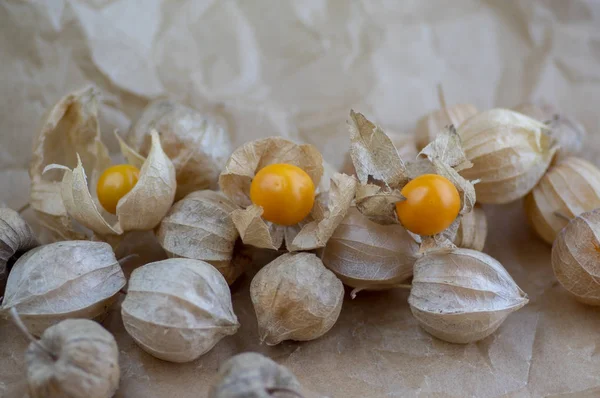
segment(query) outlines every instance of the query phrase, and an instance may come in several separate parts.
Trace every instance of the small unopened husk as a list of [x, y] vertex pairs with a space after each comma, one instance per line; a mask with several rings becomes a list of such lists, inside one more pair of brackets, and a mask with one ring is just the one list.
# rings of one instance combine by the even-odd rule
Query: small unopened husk
[[480, 205], [476, 204], [471, 212], [465, 213], [461, 219], [453, 243], [459, 247], [481, 251], [484, 249], [488, 229], [486, 216], [484, 211]]

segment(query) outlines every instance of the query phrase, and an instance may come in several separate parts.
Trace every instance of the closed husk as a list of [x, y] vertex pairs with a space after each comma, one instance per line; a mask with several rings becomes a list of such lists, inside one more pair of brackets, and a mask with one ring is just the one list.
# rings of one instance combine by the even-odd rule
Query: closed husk
[[552, 244], [561, 229], [567, 225], [568, 220], [580, 214], [600, 207], [600, 169], [581, 158], [569, 157], [551, 167], [525, 199], [525, 209], [531, 224], [538, 235], [547, 243]]
[[552, 266], [556, 277], [563, 287], [573, 295], [580, 302], [592, 305], [600, 305], [600, 208], [595, 210], [583, 213], [570, 221], [567, 225], [558, 235], [552, 247]]
[[459, 104], [451, 106], [444, 107], [429, 114], [418, 120], [415, 132], [417, 149], [421, 150], [435, 139], [438, 133], [442, 131], [449, 125], [459, 126], [464, 121], [478, 113], [478, 110], [472, 104]]
[[321, 258], [325, 266], [332, 271], [346, 285], [354, 288], [353, 297], [359, 290], [379, 290], [392, 288], [412, 277], [413, 265], [418, 257], [419, 245], [409, 233], [400, 224], [384, 225], [376, 224], [363, 215], [355, 208], [351, 208], [346, 217], [338, 227], [323, 250]]
[[508, 315], [524, 306], [528, 301], [527, 296], [517, 285], [500, 263], [488, 255], [474, 250], [458, 248], [453, 250], [440, 250], [427, 253], [415, 263], [411, 292], [409, 298], [410, 309], [425, 331], [440, 339], [452, 343], [468, 343], [480, 340], [490, 335], [498, 328]]
[[307, 341], [320, 337], [332, 328], [339, 316], [343, 302], [344, 290], [342, 282], [330, 271], [326, 268], [318, 257], [309, 253], [289, 253], [281, 256], [265, 266], [256, 274], [251, 283], [250, 292], [258, 323], [258, 330], [260, 341], [270, 345], [275, 345], [285, 340]]
[[118, 293], [126, 284], [125, 276], [111, 248], [107, 243], [86, 241], [64, 241], [38, 247], [29, 251], [17, 260], [8, 278], [4, 299], [0, 310], [5, 316], [11, 308], [15, 308], [31, 333], [38, 336], [48, 327], [65, 319], [74, 318], [102, 319]]
[[157, 130], [160, 134], [164, 150], [175, 166], [177, 183], [176, 201], [194, 191], [205, 189], [216, 189], [219, 175], [226, 161], [232, 150], [230, 136], [226, 125], [215, 118], [201, 113], [175, 101], [166, 99], [160, 99], [149, 104], [131, 128], [127, 136], [127, 141], [132, 148], [144, 156], [148, 155], [151, 145], [150, 131]]
[[120, 307], [125, 329], [143, 350], [160, 359], [173, 362], [191, 362], [211, 349], [224, 337], [236, 333], [239, 327], [239, 323], [233, 311], [229, 288], [223, 276], [211, 265], [203, 261], [179, 258], [150, 263], [134, 270], [129, 281], [127, 296]]
[[190, 194], [175, 204], [164, 218], [156, 232], [157, 240], [170, 257], [181, 257], [205, 261], [211, 264], [221, 272], [229, 284], [233, 283], [243, 270], [232, 262], [235, 244], [239, 234], [229, 214], [238, 207], [221, 193], [209, 190], [202, 190]]
[[476, 204], [471, 212], [465, 213], [461, 219], [456, 235], [453, 241], [454, 244], [459, 247], [480, 251], [484, 248], [487, 235], [487, 219], [484, 211], [480, 205]]
[[472, 117], [459, 126], [458, 130], [466, 157], [473, 163], [473, 167], [462, 171], [460, 175], [471, 180], [480, 180], [475, 187], [477, 199], [480, 203], [498, 204], [507, 203], [522, 198], [532, 189], [547, 170], [557, 149], [554, 139], [549, 136], [547, 126], [527, 116], [505, 109], [492, 109]]

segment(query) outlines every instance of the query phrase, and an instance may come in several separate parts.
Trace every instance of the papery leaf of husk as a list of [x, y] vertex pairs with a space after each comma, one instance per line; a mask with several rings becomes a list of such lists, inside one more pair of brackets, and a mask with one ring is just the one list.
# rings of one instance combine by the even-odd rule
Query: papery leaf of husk
[[419, 154], [420, 157], [426, 157], [431, 160], [436, 159], [441, 162], [457, 171], [472, 167], [474, 165], [467, 159], [462, 147], [461, 140], [454, 126], [450, 125], [438, 134], [435, 139], [424, 148]]
[[[450, 238], [443, 233], [442, 233], [431, 236], [422, 236], [420, 245], [419, 250], [419, 254], [426, 254], [432, 252], [451, 252], [457, 248]], [[456, 220], [448, 229], [455, 231], [458, 228], [453, 226], [459, 224], [458, 220]]]
[[102, 142], [98, 121], [98, 92], [92, 87], [87, 87], [67, 95], [58, 101], [44, 116], [41, 130], [34, 140], [34, 144], [29, 171], [31, 180], [30, 203], [33, 209], [41, 220], [41, 224], [50, 229], [55, 239], [75, 239], [83, 236], [74, 230], [71, 219], [62, 203], [59, 177], [51, 175], [42, 176], [44, 168], [50, 164], [61, 164], [73, 168], [77, 165], [77, 152], [80, 156], [83, 164], [91, 173], [92, 183], [110, 163], [110, 158], [107, 149]]
[[126, 281], [122, 270], [110, 246], [106, 243], [85, 241], [67, 241], [41, 246], [29, 251], [17, 260], [8, 278], [5, 295], [0, 312], [5, 313], [14, 307], [31, 332], [39, 336], [46, 328], [67, 318], [99, 318], [103, 316], [121, 288], [125, 286]]
[[471, 212], [463, 214], [460, 220], [460, 224], [452, 243], [454, 243], [459, 247], [482, 251], [485, 245], [488, 229], [486, 216], [484, 210], [478, 205], [476, 205]]
[[263, 139], [249, 142], [235, 150], [227, 162], [224, 169], [219, 178], [219, 184], [221, 189], [233, 202], [242, 207], [249, 207], [252, 203], [249, 196], [251, 182], [257, 172], [262, 168], [271, 164], [285, 163], [294, 165], [305, 171], [311, 178], [315, 187], [319, 187], [323, 172], [323, 158], [315, 146], [305, 144], [300, 145], [279, 137], [270, 137]]
[[278, 250], [282, 245], [284, 238], [284, 227], [265, 221], [262, 217], [263, 211], [262, 207], [256, 205], [252, 205], [244, 209], [236, 209], [231, 214], [231, 218], [237, 229], [244, 244], [251, 245], [260, 248]]
[[177, 187], [175, 171], [173, 164], [162, 149], [158, 133], [153, 130], [152, 135], [152, 146], [150, 152], [141, 169], [139, 179], [136, 185], [118, 202], [116, 212], [120, 226], [124, 231], [141, 230], [149, 230], [157, 226], [173, 204]]
[[398, 190], [387, 190], [377, 185], [371, 184], [361, 185], [357, 185], [356, 192], [355, 203], [360, 212], [371, 220], [379, 224], [399, 224], [396, 211], [396, 203], [405, 199]]
[[232, 262], [236, 240], [240, 236], [229, 214], [238, 208], [222, 193], [209, 190], [195, 191], [174, 204], [162, 221], [156, 232], [157, 240], [170, 257], [182, 257], [206, 261], [219, 270], [230, 285], [241, 273], [242, 269]]
[[461, 201], [461, 205], [460, 214], [462, 214], [470, 212], [475, 204], [476, 200], [476, 194], [474, 184], [463, 177], [453, 168], [440, 161], [437, 159], [433, 159], [432, 162], [436, 170], [436, 173], [448, 179], [457, 189], [459, 193]]
[[367, 119], [362, 114], [351, 111], [348, 123], [351, 139], [351, 144], [350, 153], [359, 181], [363, 184], [368, 184], [369, 176], [385, 184], [389, 187], [394, 188], [407, 182], [408, 178], [404, 164], [391, 140], [382, 130]]
[[289, 251], [311, 250], [325, 246], [328, 240], [346, 215], [352, 203], [356, 190], [357, 182], [354, 177], [339, 173], [335, 173], [331, 180], [330, 189], [328, 193], [328, 198], [327, 211], [324, 213], [319, 205], [313, 217], [317, 216], [323, 218], [317, 218], [303, 226], [291, 243], [286, 237], [286, 246]]
[[119, 134], [116, 129], [114, 133], [119, 144], [121, 152], [129, 164], [134, 166], [139, 169], [141, 169], [146, 159], [142, 156], [125, 142]]
[[25, 220], [14, 210], [7, 208], [0, 208], [0, 296], [3, 296], [7, 277], [9, 269], [7, 269], [9, 260], [16, 260], [15, 257], [39, 245], [39, 243], [32, 230]]

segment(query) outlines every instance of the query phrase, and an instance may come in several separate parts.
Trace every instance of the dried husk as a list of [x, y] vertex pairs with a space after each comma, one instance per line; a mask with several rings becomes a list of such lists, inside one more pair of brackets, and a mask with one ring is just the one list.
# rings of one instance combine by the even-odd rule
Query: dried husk
[[581, 158], [568, 157], [549, 169], [530, 193], [525, 197], [525, 210], [531, 225], [539, 236], [548, 243], [552, 244], [558, 234], [567, 224], [570, 219], [580, 214], [600, 207], [600, 169]]
[[600, 208], [581, 214], [569, 222], [558, 235], [553, 245], [551, 261], [555, 276], [562, 286], [574, 296], [580, 302], [591, 305], [600, 305]]
[[32, 156], [29, 171], [31, 182], [29, 201], [37, 216], [40, 223], [49, 230], [53, 239], [60, 240], [81, 239], [85, 236], [76, 230], [61, 199], [61, 177], [55, 173], [48, 173], [42, 177], [45, 167], [51, 164], [61, 164], [71, 168], [76, 166], [78, 153], [84, 168], [88, 169], [94, 182], [102, 171], [111, 164], [107, 148], [102, 143], [98, 120], [98, 100], [99, 94], [95, 88], [87, 87], [67, 95], [58, 101], [44, 116], [41, 130], [34, 140]]
[[547, 133], [547, 126], [527, 116], [505, 109], [492, 109], [470, 118], [458, 127], [458, 132], [462, 140], [464, 151], [468, 159], [473, 163], [473, 167], [462, 171], [461, 175], [468, 179], [481, 181], [476, 185], [477, 200], [481, 203], [498, 204], [507, 203], [522, 198], [532, 189], [547, 170], [557, 149], [555, 142]]
[[256, 274], [251, 283], [250, 292], [258, 323], [258, 330], [260, 341], [270, 345], [275, 345], [285, 340], [307, 341], [319, 338], [332, 328], [339, 316], [343, 302], [344, 290], [342, 282], [330, 271], [324, 266], [322, 262], [316, 255], [309, 253], [288, 253], [279, 257], [264, 267]]
[[[119, 235], [126, 231], [143, 231], [152, 229], [158, 225], [171, 207], [174, 199], [176, 188], [175, 171], [172, 163], [163, 151], [157, 131], [152, 131], [152, 148], [140, 171], [139, 181], [117, 204], [116, 215], [118, 220], [115, 225], [111, 225], [103, 216], [89, 190], [85, 170], [80, 159], [73, 170], [65, 168], [61, 189], [62, 193], [62, 199], [68, 214], [82, 225], [90, 229], [96, 234], [102, 236]], [[47, 168], [64, 168], [61, 166], [51, 165]]]
[[355, 208], [351, 208], [346, 217], [338, 227], [323, 250], [321, 258], [325, 266], [332, 271], [346, 285], [354, 288], [352, 293], [353, 297], [361, 290], [378, 290], [389, 289], [405, 282], [412, 276], [414, 264], [418, 257], [419, 245], [411, 235], [400, 224], [386, 225], [376, 224], [363, 215]]
[[8, 279], [4, 299], [0, 310], [5, 316], [11, 308], [15, 308], [31, 333], [38, 336], [48, 327], [68, 318], [102, 319], [118, 293], [126, 284], [125, 276], [111, 248], [107, 243], [86, 241], [64, 241], [38, 247], [27, 252], [15, 263]]
[[215, 118], [192, 109], [172, 100], [160, 99], [149, 104], [131, 128], [127, 137], [127, 141], [132, 148], [144, 156], [148, 155], [151, 145], [150, 131], [156, 129], [160, 134], [164, 150], [175, 166], [177, 183], [176, 200], [182, 198], [188, 194], [197, 190], [217, 188], [217, 181], [220, 173], [226, 161], [232, 150], [230, 135], [227, 126]]
[[456, 235], [453, 242], [456, 246], [473, 250], [482, 251], [485, 245], [487, 234], [487, 221], [485, 213], [479, 204], [476, 204], [471, 212], [464, 214], [460, 221]]
[[0, 297], [4, 295], [5, 287], [10, 265], [21, 256], [25, 252], [39, 245], [39, 243], [32, 230], [25, 220], [14, 210], [7, 208], [0, 208]]
[[219, 270], [230, 285], [243, 271], [236, 263], [232, 262], [235, 244], [239, 234], [229, 214], [238, 207], [221, 193], [210, 190], [204, 190], [191, 193], [174, 205], [164, 218], [156, 232], [157, 240], [170, 257], [180, 257], [206, 261]]
[[442, 131], [449, 125], [459, 126], [464, 121], [478, 113], [477, 108], [470, 104], [458, 104], [451, 106], [444, 107], [425, 116], [418, 120], [415, 132], [416, 142], [416, 147], [421, 150], [436, 138], [438, 133]]
[[234, 151], [219, 179], [221, 190], [240, 208], [233, 211], [231, 216], [244, 244], [266, 249], [279, 250], [284, 241], [287, 251], [313, 250], [324, 246], [335, 229], [344, 218], [353, 200], [356, 187], [356, 178], [344, 174], [336, 173], [330, 178], [329, 191], [318, 193], [315, 198], [315, 204], [310, 214], [300, 223], [290, 226], [277, 225], [262, 219], [263, 208], [252, 204], [249, 196], [250, 186], [255, 174], [265, 166], [277, 163], [285, 163], [297, 166], [304, 170], [313, 181], [315, 187], [319, 187], [323, 173], [323, 160], [318, 150], [313, 145], [299, 145], [279, 137], [271, 137], [247, 143]]
[[514, 110], [548, 125], [550, 129], [549, 134], [556, 139], [559, 147], [557, 153], [557, 159], [579, 154], [583, 148], [587, 134], [585, 129], [581, 124], [566, 116], [561, 114], [553, 105], [541, 101], [536, 103], [524, 103], [514, 108]]
[[461, 200], [461, 208], [459, 216], [451, 226], [436, 237], [436, 240], [453, 239], [462, 214], [470, 212], [475, 202], [475, 190], [472, 183], [460, 176], [458, 172], [471, 167], [471, 163], [467, 160], [461, 146], [460, 138], [452, 125], [441, 131], [434, 140], [423, 149], [415, 161], [405, 164], [396, 151], [391, 140], [381, 129], [365, 118], [362, 114], [351, 111], [348, 124], [351, 136], [351, 154], [360, 184], [356, 190], [356, 206], [360, 212], [378, 224], [399, 224], [395, 204], [405, 199], [399, 192], [409, 181], [423, 174], [439, 174], [450, 180], [458, 190]]
[[426, 254], [415, 263], [412, 287], [409, 299], [411, 310], [423, 329], [438, 338], [453, 343], [468, 343], [480, 340], [490, 335], [498, 328], [508, 315], [524, 306], [528, 301], [527, 296], [517, 285], [500, 263], [486, 254], [474, 250], [458, 248], [454, 249], [433, 251]]
[[30, 344], [25, 354], [25, 359], [27, 370], [28, 389], [30, 398], [112, 398], [118, 387], [120, 378], [119, 357], [119, 351], [114, 336], [96, 322], [84, 319], [67, 319], [45, 330], [39, 342]]
[[233, 311], [229, 288], [224, 278], [212, 265], [200, 260], [177, 258], [150, 263], [134, 270], [130, 278], [126, 297], [121, 306], [121, 312], [125, 329], [143, 350], [160, 359], [173, 362], [188, 362], [196, 359], [214, 347], [224, 336], [235, 334], [239, 327], [239, 323]]
[[248, 352], [233, 356], [220, 366], [216, 382], [209, 391], [208, 398], [263, 398], [291, 396], [300, 397], [301, 385], [291, 371], [267, 357], [258, 353]]

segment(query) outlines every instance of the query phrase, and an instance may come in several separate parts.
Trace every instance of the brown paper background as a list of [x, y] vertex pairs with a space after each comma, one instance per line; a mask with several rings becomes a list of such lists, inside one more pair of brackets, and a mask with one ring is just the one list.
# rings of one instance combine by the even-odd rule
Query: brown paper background
[[[590, 132], [586, 156], [599, 165], [600, 79], [600, 2], [572, 0], [534, 1], [238, 1], [74, 1], [52, 0], [45, 2], [3, 0], [0, 5], [0, 202], [17, 209], [26, 203], [31, 142], [43, 112], [64, 94], [89, 82], [98, 86], [104, 94], [101, 112], [103, 133], [112, 150], [118, 149], [111, 133], [115, 127], [125, 132], [132, 119], [154, 97], [169, 95], [199, 109], [219, 115], [228, 121], [236, 146], [250, 139], [277, 134], [317, 145], [333, 166], [341, 166], [348, 137], [344, 121], [352, 107], [393, 131], [412, 131], [417, 118], [437, 107], [435, 84], [442, 82], [448, 103], [471, 102], [481, 109], [513, 106], [524, 100], [544, 98], [579, 119]], [[258, 346], [254, 314], [248, 299], [249, 276], [233, 287], [234, 307], [243, 326], [236, 335], [222, 340], [210, 353], [187, 365], [160, 362], [140, 350], [123, 331], [117, 307], [103, 324], [116, 335], [121, 353], [122, 381], [117, 397], [204, 397], [221, 363], [236, 352], [258, 350], [294, 370], [309, 396], [340, 397], [418, 396], [423, 397], [591, 397], [600, 396], [600, 311], [574, 302], [556, 282], [550, 268], [549, 247], [534, 237], [526, 225], [521, 203], [486, 207], [490, 229], [485, 251], [500, 260], [531, 298], [530, 304], [510, 317], [495, 334], [481, 342], [464, 346], [442, 343], [420, 330], [407, 307], [407, 292], [360, 293], [356, 300], [346, 299], [338, 324], [323, 338], [307, 343], [286, 342], [276, 347]], [[25, 391], [22, 353], [27, 344], [10, 323], [0, 320], [0, 397], [22, 397]], [[142, 262], [160, 251], [142, 248]]]

